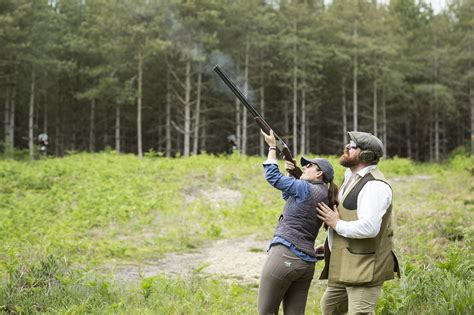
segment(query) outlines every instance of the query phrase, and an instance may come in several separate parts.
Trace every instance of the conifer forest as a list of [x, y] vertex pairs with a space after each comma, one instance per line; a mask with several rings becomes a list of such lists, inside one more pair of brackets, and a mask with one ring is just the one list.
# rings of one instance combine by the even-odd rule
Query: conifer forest
[[256, 109], [282, 137], [294, 153], [339, 154], [347, 140], [346, 130], [359, 130], [374, 133], [386, 144], [386, 155], [404, 157], [419, 161], [441, 161], [455, 150], [471, 153], [474, 130], [474, 33], [473, 0], [451, 0], [437, 13], [428, 1], [402, 0], [381, 1], [373, 0], [187, 0], [0, 0], [0, 99], [3, 127], [0, 131], [1, 143], [6, 156], [22, 154], [34, 159], [38, 157], [39, 135], [48, 134], [47, 155], [62, 156], [68, 152], [113, 150], [141, 155], [151, 152], [165, 156], [187, 156], [203, 153], [224, 153], [228, 148], [230, 138], [243, 155], [260, 155], [265, 152], [258, 126], [212, 70], [217, 63], [234, 79]]

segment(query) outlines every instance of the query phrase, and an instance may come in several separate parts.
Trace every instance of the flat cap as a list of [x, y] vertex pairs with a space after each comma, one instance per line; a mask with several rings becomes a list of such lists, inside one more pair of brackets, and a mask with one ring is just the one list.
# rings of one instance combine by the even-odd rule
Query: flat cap
[[378, 158], [382, 157], [383, 155], [383, 145], [382, 141], [370, 133], [355, 131], [349, 131], [348, 134], [351, 140], [355, 142], [357, 146], [364, 150], [368, 150], [373, 151], [377, 154]]
[[308, 159], [304, 157], [301, 157], [300, 162], [302, 166], [304, 166], [310, 163], [317, 165], [320, 170], [322, 171], [325, 178], [328, 182], [331, 182], [334, 178], [334, 170], [330, 162], [327, 160], [323, 158]]

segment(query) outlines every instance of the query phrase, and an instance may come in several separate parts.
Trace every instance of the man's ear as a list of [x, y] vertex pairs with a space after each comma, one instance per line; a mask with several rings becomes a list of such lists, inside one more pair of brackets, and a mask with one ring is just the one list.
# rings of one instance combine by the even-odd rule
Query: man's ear
[[317, 177], [319, 177], [323, 178], [324, 175], [322, 171], [320, 170], [316, 173]]

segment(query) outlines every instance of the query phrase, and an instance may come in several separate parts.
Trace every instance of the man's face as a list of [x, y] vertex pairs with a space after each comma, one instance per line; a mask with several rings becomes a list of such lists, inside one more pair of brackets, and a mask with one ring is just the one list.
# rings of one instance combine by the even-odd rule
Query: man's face
[[345, 167], [352, 167], [357, 165], [361, 162], [360, 161], [359, 157], [361, 150], [351, 139], [350, 143], [349, 143], [345, 146], [343, 154], [340, 156], [339, 161], [340, 165], [344, 166]]

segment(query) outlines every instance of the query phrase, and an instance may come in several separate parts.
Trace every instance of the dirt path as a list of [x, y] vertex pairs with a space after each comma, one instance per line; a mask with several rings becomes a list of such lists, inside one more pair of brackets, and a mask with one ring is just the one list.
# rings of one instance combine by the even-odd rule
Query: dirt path
[[178, 254], [171, 253], [163, 259], [154, 261], [149, 261], [142, 265], [116, 265], [110, 272], [116, 275], [116, 279], [120, 281], [134, 281], [138, 280], [142, 277], [149, 277], [161, 274], [174, 274], [184, 276], [188, 276], [196, 272], [221, 276], [236, 279], [240, 282], [245, 283], [257, 283], [259, 278], [261, 269], [267, 256], [266, 250], [270, 240], [257, 240], [252, 237], [239, 238], [220, 240], [200, 249], [199, 252]]
[[[136, 281], [143, 277], [149, 277], [161, 274], [188, 276], [194, 273], [201, 273], [234, 279], [242, 283], [258, 283], [260, 273], [266, 258], [269, 240], [257, 240], [252, 236], [244, 238], [237, 238], [221, 240], [213, 242], [208, 245], [193, 252], [180, 254], [170, 253], [164, 258], [159, 260], [147, 261], [139, 265], [123, 264], [118, 264], [108, 271], [116, 275], [116, 279], [120, 281]], [[220, 207], [222, 203], [238, 203], [242, 197], [239, 192], [226, 189], [218, 189], [214, 191], [204, 191], [187, 194], [192, 198], [196, 198], [201, 195], [207, 197], [216, 207]], [[395, 187], [410, 181], [423, 181], [430, 180], [432, 176], [407, 176], [395, 177], [391, 179]]]

